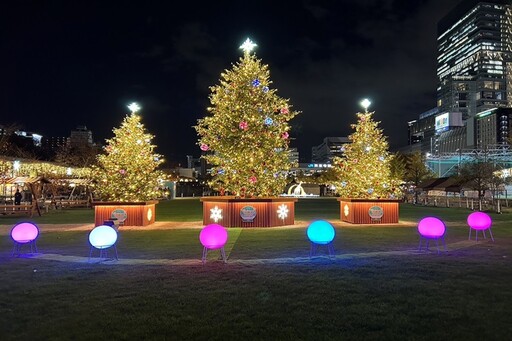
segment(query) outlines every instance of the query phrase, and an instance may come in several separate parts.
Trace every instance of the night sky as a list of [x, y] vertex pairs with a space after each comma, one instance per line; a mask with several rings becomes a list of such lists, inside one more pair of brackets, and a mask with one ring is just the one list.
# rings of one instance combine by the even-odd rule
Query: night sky
[[2, 5], [0, 17], [0, 57], [1, 77], [0, 124], [18, 124], [26, 130], [50, 136], [67, 136], [77, 125], [84, 125], [93, 131], [95, 141], [101, 142], [112, 136], [112, 128], [117, 127], [128, 112], [126, 105], [136, 100], [142, 107], [143, 123], [155, 137], [159, 152], [172, 162], [179, 162], [185, 167], [185, 154], [199, 156], [196, 131], [191, 127], [206, 113], [210, 86], [217, 84], [222, 71], [231, 67], [243, 53], [237, 48], [249, 36], [257, 45], [256, 53], [270, 69], [270, 78], [281, 97], [289, 98], [294, 109], [303, 112], [292, 120], [292, 145], [299, 148], [302, 163], [309, 161], [312, 146], [320, 144], [325, 136], [346, 136], [351, 133], [350, 124], [355, 122], [360, 100], [366, 97], [372, 100], [375, 120], [379, 120], [392, 148], [407, 144], [407, 122], [435, 106], [437, 21], [461, 0], [429, 0], [249, 1], [210, 1], [206, 4], [196, 1], [41, 1], [11, 1]]

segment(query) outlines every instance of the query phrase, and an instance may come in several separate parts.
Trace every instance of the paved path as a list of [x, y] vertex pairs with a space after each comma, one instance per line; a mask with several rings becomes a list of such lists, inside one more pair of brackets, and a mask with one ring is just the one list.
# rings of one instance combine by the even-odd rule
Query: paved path
[[[200, 254], [197, 259], [127, 259], [121, 258], [117, 260], [91, 258], [80, 256], [68, 256], [57, 254], [36, 254], [29, 258], [55, 261], [77, 263], [99, 263], [111, 265], [160, 265], [179, 266], [202, 265]], [[257, 259], [228, 259], [228, 264], [252, 265], [271, 264], [310, 263], [315, 260], [320, 259], [328, 260], [327, 255], [319, 255], [312, 258], [308, 257], [263, 258]], [[396, 251], [382, 251], [344, 254], [336, 255], [330, 258], [333, 262], [337, 261], [366, 258], [394, 256], [405, 256], [426, 254], [426, 251], [419, 251], [416, 249]], [[463, 241], [447, 244], [447, 251], [455, 251], [477, 245], [475, 241]], [[437, 253], [437, 248], [431, 247], [429, 253]], [[440, 246], [441, 254], [444, 252], [442, 246]], [[215, 259], [218, 259], [218, 252]]]

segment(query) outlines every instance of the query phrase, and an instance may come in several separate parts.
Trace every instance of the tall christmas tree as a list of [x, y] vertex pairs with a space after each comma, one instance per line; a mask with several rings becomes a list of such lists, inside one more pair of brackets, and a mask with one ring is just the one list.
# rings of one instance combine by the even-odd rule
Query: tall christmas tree
[[391, 177], [390, 166], [390, 162], [393, 156], [389, 153], [387, 140], [378, 126], [380, 122], [374, 121], [372, 117], [373, 112], [368, 112], [369, 101], [366, 100], [361, 103], [365, 109], [365, 113], [357, 113], [358, 122], [350, 126], [355, 130], [349, 137], [351, 143], [344, 146], [343, 157], [334, 159], [334, 171], [337, 175], [338, 181], [336, 185], [337, 192], [341, 197], [350, 198], [365, 198], [369, 199], [386, 198], [394, 197], [399, 191], [397, 186], [399, 181]]
[[221, 75], [220, 84], [211, 87], [209, 115], [199, 120], [195, 128], [198, 134], [200, 149], [205, 153], [204, 157], [211, 166], [211, 186], [222, 193], [243, 197], [252, 197], [273, 196], [281, 194], [286, 184], [286, 173], [292, 165], [289, 159], [289, 133], [290, 127], [288, 123], [298, 112], [292, 111], [287, 99], [279, 97], [276, 89], [271, 89], [268, 66], [263, 64], [251, 51], [256, 45], [248, 39], [240, 48], [244, 50], [244, 54], [231, 70], [225, 70]]
[[95, 190], [102, 200], [127, 202], [132, 201], [144, 201], [158, 198], [159, 193], [158, 188], [164, 174], [156, 168], [163, 162], [162, 156], [153, 152], [156, 146], [151, 143], [154, 136], [146, 132], [144, 126], [141, 122], [141, 117], [137, 113], [139, 107], [135, 104], [128, 106], [132, 112], [125, 117], [120, 127], [113, 129], [114, 137], [106, 140], [105, 154], [98, 155], [98, 163], [93, 172], [97, 184]]

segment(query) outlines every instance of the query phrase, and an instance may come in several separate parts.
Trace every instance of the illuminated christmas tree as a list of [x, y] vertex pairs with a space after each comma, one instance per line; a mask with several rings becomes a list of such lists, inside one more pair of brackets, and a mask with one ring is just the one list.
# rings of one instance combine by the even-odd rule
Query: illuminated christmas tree
[[369, 101], [366, 100], [361, 103], [365, 108], [365, 113], [357, 113], [358, 123], [350, 125], [355, 131], [349, 137], [351, 143], [344, 145], [343, 157], [334, 159], [334, 164], [333, 171], [337, 174], [336, 178], [339, 180], [336, 184], [337, 193], [342, 197], [349, 198], [366, 198], [371, 199], [395, 197], [399, 191], [398, 185], [399, 181], [391, 178], [390, 163], [393, 156], [389, 154], [387, 138], [383, 136], [382, 131], [378, 126], [380, 122], [377, 122], [372, 119], [373, 112], [368, 112]]
[[242, 197], [265, 196], [273, 196], [281, 194], [286, 184], [286, 173], [292, 165], [289, 159], [289, 122], [298, 112], [292, 111], [287, 99], [279, 97], [276, 89], [271, 89], [268, 66], [263, 64], [251, 51], [256, 45], [248, 39], [241, 47], [244, 51], [243, 57], [229, 70], [225, 70], [221, 75], [220, 84], [211, 87], [209, 115], [199, 120], [195, 128], [198, 134], [200, 149], [205, 152], [203, 156], [212, 167], [211, 171], [212, 179], [209, 185], [223, 194], [229, 194]]
[[137, 112], [140, 108], [135, 104], [128, 106], [132, 112], [125, 117], [120, 127], [113, 129], [114, 137], [106, 140], [107, 144], [105, 148], [106, 153], [98, 156], [98, 166], [94, 166], [94, 176], [97, 183], [95, 190], [102, 200], [127, 202], [132, 201], [143, 201], [155, 199], [159, 196], [158, 186], [164, 174], [156, 168], [163, 162], [161, 155], [154, 153], [155, 145], [152, 144], [153, 135], [147, 133]]

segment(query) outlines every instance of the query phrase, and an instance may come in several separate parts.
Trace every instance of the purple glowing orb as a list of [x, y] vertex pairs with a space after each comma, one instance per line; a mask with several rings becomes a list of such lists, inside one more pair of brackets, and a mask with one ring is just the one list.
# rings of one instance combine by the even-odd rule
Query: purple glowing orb
[[24, 244], [29, 243], [33, 241], [38, 237], [39, 233], [39, 229], [35, 224], [27, 222], [17, 223], [12, 229], [11, 232], [11, 237], [16, 243], [20, 244]]
[[421, 219], [418, 225], [418, 231], [421, 236], [425, 238], [435, 239], [440, 238], [445, 234], [446, 229], [445, 225], [441, 219], [434, 217], [426, 217]]
[[492, 223], [492, 221], [489, 215], [483, 212], [474, 212], [468, 215], [467, 221], [468, 225], [473, 229], [478, 230], [485, 230], [490, 228]]
[[218, 249], [224, 247], [228, 239], [228, 235], [227, 231], [223, 226], [216, 224], [210, 224], [203, 228], [200, 233], [199, 238], [201, 243], [205, 248], [210, 249]]

